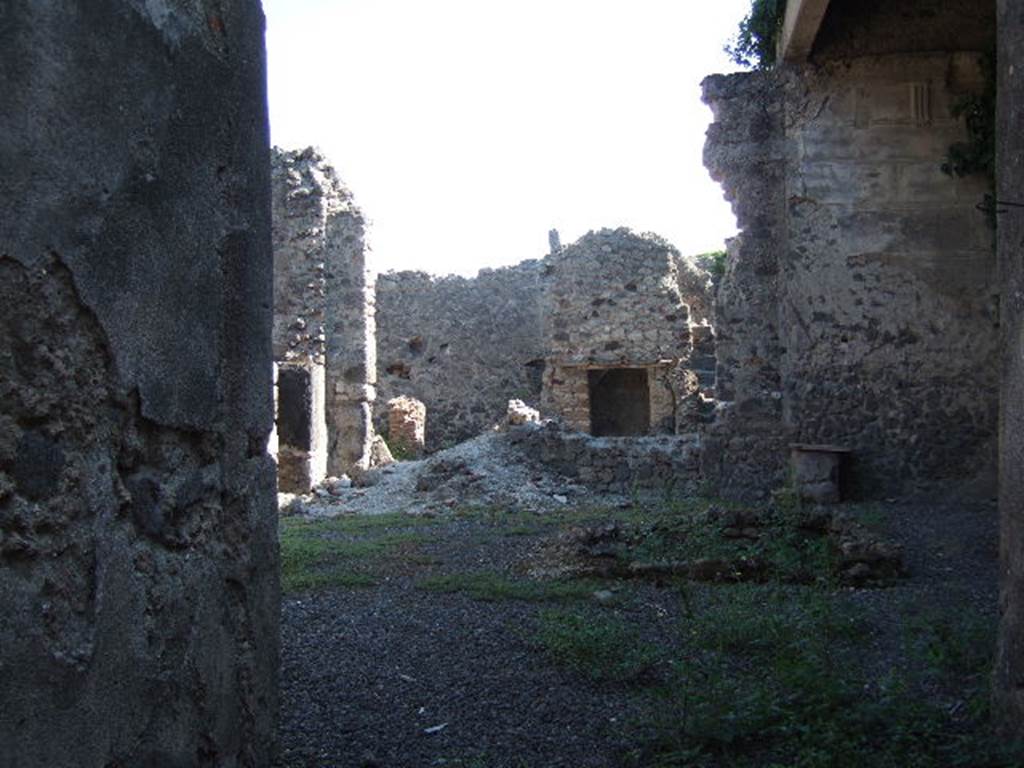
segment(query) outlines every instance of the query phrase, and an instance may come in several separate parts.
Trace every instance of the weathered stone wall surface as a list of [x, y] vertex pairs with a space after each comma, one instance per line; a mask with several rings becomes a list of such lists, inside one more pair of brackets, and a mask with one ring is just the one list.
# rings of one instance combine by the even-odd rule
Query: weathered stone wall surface
[[714, 309], [714, 294], [711, 276], [708, 271], [697, 263], [694, 257], [684, 255], [680, 255], [675, 258], [678, 290], [683, 302], [687, 305], [690, 323], [695, 324], [710, 323], [713, 317]]
[[[1002, 288], [1001, 313], [1001, 368], [1002, 380], [999, 439], [1001, 541], [1000, 632], [994, 682], [997, 718], [1009, 736], [1024, 737], [1024, 562], [1024, 216], [1016, 209], [999, 216], [999, 277]], [[1024, 116], [1024, 7], [1021, 3], [999, 0], [999, 16], [997, 161], [999, 198], [1020, 202], [1020, 190], [1024, 188], [1024, 136], [1019, 129]]]
[[416, 458], [421, 456], [425, 448], [426, 406], [420, 401], [407, 396], [401, 396], [387, 401], [387, 435], [390, 449], [393, 453], [406, 458]]
[[683, 357], [689, 350], [689, 313], [678, 291], [678, 251], [656, 236], [634, 234], [626, 229], [603, 229], [583, 236], [578, 241], [545, 259], [543, 309], [545, 357], [564, 365], [605, 365], [650, 364]]
[[[426, 446], [430, 452], [472, 437], [504, 419], [509, 399], [517, 398], [536, 405], [540, 388], [540, 367], [536, 364], [542, 356], [540, 314], [540, 273], [543, 265], [537, 261], [526, 261], [513, 267], [481, 271], [476, 278], [435, 277], [419, 272], [385, 273], [377, 279], [378, 375], [379, 401], [407, 394], [426, 404]], [[378, 429], [384, 433], [387, 414], [380, 408], [376, 413]]]
[[6, 3], [0, 13], [0, 86], [5, 102], [0, 123], [0, 393], [0, 739], [3, 764], [24, 767], [150, 765], [269, 766], [275, 724], [279, 600], [274, 468], [265, 450], [271, 422], [271, 267], [269, 181], [262, 12], [257, 2], [151, 4], [126, 0], [24, 1]]
[[964, 137], [963, 124], [950, 115], [953, 99], [984, 87], [977, 56], [967, 54], [921, 54], [866, 58], [804, 71], [792, 82], [787, 117], [795, 155], [789, 167], [789, 239], [783, 277], [782, 328], [785, 419], [799, 442], [837, 442], [855, 450], [854, 483], [865, 488], [896, 489], [904, 482], [971, 474], [992, 463], [997, 399], [995, 296], [993, 234], [984, 215], [975, 210], [989, 184], [985, 177], [949, 178], [939, 168], [948, 146]]
[[371, 409], [375, 396], [376, 363], [374, 294], [371, 267], [367, 255], [364, 218], [351, 195], [325, 157], [313, 148], [286, 151], [275, 148], [272, 153], [275, 293], [274, 300], [274, 352], [276, 361], [325, 367], [325, 403], [322, 409], [327, 419], [327, 472], [337, 475], [367, 466], [372, 437]]
[[[854, 450], [852, 485], [861, 494], [889, 493], [916, 481], [973, 474], [992, 462], [996, 404], [995, 331], [992, 232], [976, 207], [988, 183], [983, 178], [951, 179], [939, 172], [948, 145], [964, 137], [963, 124], [949, 115], [955, 97], [983, 87], [976, 54], [895, 55], [833, 62], [820, 67], [786, 68], [772, 75], [744, 75], [706, 80], [705, 97], [715, 105], [719, 118], [709, 135], [707, 158], [714, 173], [758, 208], [754, 216], [740, 214], [743, 235], [731, 245], [729, 270], [719, 290], [717, 325], [719, 396], [779, 427], [779, 440], [841, 444]], [[745, 153], [759, 150], [774, 163], [770, 171], [736, 163]], [[765, 257], [760, 271], [744, 272], [749, 244], [756, 243]], [[735, 429], [716, 427], [727, 441], [748, 438], [751, 432], [744, 418]], [[714, 441], [708, 461], [718, 459]]]

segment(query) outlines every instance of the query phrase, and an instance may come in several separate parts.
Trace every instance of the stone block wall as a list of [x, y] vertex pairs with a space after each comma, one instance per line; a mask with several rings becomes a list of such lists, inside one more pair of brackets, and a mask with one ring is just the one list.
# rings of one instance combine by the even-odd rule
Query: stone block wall
[[326, 418], [326, 472], [332, 475], [367, 469], [372, 439], [371, 407], [376, 395], [375, 302], [371, 266], [368, 259], [363, 215], [328, 160], [314, 148], [286, 151], [275, 148], [272, 153], [275, 281], [273, 346], [277, 362], [325, 368], [322, 373], [311, 373], [311, 378], [324, 377], [323, 403], [313, 403], [309, 419]]
[[34, 0], [4, 4], [0, 17], [4, 51], [0, 72], [0, 167], [0, 436], [0, 763], [27, 768], [77, 768], [81, 766], [270, 766], [276, 724], [279, 596], [274, 466], [265, 451], [272, 418], [270, 333], [272, 269], [263, 20], [258, 2], [216, 3]]
[[387, 401], [387, 428], [388, 444], [393, 454], [403, 457], [416, 458], [421, 456], [425, 448], [426, 408], [422, 402], [407, 396], [401, 396]]
[[708, 130], [703, 159], [713, 179], [720, 183], [736, 217], [740, 234], [727, 243], [726, 273], [717, 287], [714, 318], [716, 354], [715, 392], [721, 402], [714, 422], [708, 427], [702, 449], [702, 472], [725, 496], [757, 496], [785, 482], [787, 433], [782, 421], [780, 362], [782, 354], [779, 324], [779, 261], [786, 238], [786, 203], [784, 192], [786, 165], [785, 127], [781, 80], [771, 72], [709, 77], [703, 84], [705, 101], [711, 106], [715, 118]]
[[745, 496], [785, 482], [785, 443], [837, 443], [853, 450], [852, 485], [862, 495], [889, 493], [927, 479], [972, 475], [992, 462], [996, 399], [995, 351], [996, 327], [991, 229], [975, 207], [986, 187], [984, 179], [950, 179], [939, 172], [948, 145], [964, 137], [963, 124], [948, 115], [956, 95], [981, 87], [976, 53], [890, 55], [779, 69], [774, 73], [708, 77], [703, 95], [716, 113], [705, 150], [705, 162], [732, 202], [743, 233], [729, 244], [729, 259], [716, 304], [717, 394], [726, 402], [705, 443], [705, 470], [726, 492]]
[[[537, 261], [526, 261], [513, 267], [481, 271], [475, 278], [435, 277], [419, 272], [384, 273], [377, 280], [378, 385], [380, 402], [402, 395], [412, 396], [426, 404], [426, 444], [429, 452], [471, 438], [504, 419], [509, 399], [517, 398], [536, 405], [539, 396], [542, 350], [540, 315], [540, 273], [543, 265]], [[387, 414], [378, 408], [377, 427], [384, 434]]]

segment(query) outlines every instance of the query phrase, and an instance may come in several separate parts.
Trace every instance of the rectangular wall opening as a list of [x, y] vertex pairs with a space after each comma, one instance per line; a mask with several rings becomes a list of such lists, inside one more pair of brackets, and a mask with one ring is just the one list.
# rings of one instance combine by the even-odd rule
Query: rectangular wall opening
[[650, 396], [648, 370], [643, 368], [609, 368], [588, 371], [588, 381], [591, 423], [591, 433], [596, 436], [638, 436], [648, 434], [650, 429]]

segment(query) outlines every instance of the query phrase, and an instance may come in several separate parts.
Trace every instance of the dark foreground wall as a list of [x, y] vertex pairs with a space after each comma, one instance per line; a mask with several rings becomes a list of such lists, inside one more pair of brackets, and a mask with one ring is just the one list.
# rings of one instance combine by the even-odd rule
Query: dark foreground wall
[[13, 0], [0, 4], [0, 208], [0, 617], [0, 766], [248, 766], [269, 764], [276, 704], [278, 590], [273, 467], [264, 450], [272, 415], [270, 350], [271, 264], [262, 13], [258, 1]]
[[[1000, 594], [1001, 628], [996, 669], [996, 698], [1003, 725], [1009, 733], [1024, 737], [1024, 210], [1013, 209], [999, 216], [998, 238], [1002, 291], [1002, 382], [1000, 427], [1001, 590]], [[1024, 6], [1011, 0], [999, 0], [998, 100], [999, 104], [997, 173], [999, 197], [1020, 203], [1024, 187], [1024, 137], [1020, 131], [1024, 110]]]

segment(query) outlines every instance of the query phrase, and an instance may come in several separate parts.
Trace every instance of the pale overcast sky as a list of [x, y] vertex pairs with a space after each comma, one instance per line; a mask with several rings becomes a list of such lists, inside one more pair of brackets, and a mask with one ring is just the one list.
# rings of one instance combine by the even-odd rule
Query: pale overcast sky
[[327, 155], [372, 223], [369, 238], [377, 268], [465, 274], [545, 255], [549, 228], [558, 228], [566, 245], [593, 228], [623, 226], [662, 234], [686, 254], [716, 249], [736, 231], [733, 215], [701, 163], [703, 138], [712, 113], [700, 100], [699, 81], [709, 73], [735, 70], [722, 50], [749, 6], [749, 0], [717, 0], [708, 4], [671, 0], [266, 0], [271, 139], [285, 149], [317, 144]]

